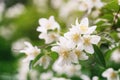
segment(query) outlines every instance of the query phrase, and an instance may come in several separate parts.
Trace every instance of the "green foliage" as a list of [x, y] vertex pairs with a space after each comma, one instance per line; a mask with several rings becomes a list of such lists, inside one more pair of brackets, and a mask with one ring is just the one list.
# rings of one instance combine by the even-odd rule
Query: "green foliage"
[[95, 54], [96, 59], [99, 61], [100, 65], [103, 65], [101, 66], [106, 67], [106, 62], [104, 58], [104, 56], [102, 52], [98, 47], [99, 46], [93, 45], [94, 46]]
[[[5, 4], [6, 4], [5, 10], [2, 15], [2, 17], [0, 13], [0, 28], [2, 27], [9, 28], [10, 24], [14, 26], [14, 30], [13, 35], [9, 38], [11, 39], [5, 39], [3, 35], [2, 37], [0, 33], [0, 80], [9, 80], [9, 78], [1, 78], [1, 75], [6, 75], [6, 72], [9, 76], [13, 76], [17, 74], [19, 67], [19, 62], [21, 58], [23, 58], [24, 55], [18, 54], [17, 56], [13, 55], [17, 53], [12, 52], [12, 45], [15, 41], [25, 37], [29, 38], [32, 43], [36, 45], [41, 47], [43, 44], [43, 50], [34, 60], [30, 61], [29, 65], [29, 69], [35, 69], [39, 71], [37, 72], [45, 72], [49, 70], [52, 70], [52, 66], [54, 62], [58, 59], [58, 54], [55, 52], [51, 52], [51, 45], [45, 45], [45, 48], [44, 45], [44, 40], [39, 39], [38, 36], [40, 33], [37, 32], [36, 29], [39, 25], [38, 21], [40, 17], [41, 18], [47, 18], [52, 15], [56, 16], [55, 17], [55, 20], [59, 22], [61, 26], [62, 30], [61, 31], [61, 35], [62, 35], [67, 31], [69, 26], [67, 22], [69, 20], [71, 20], [71, 21], [70, 25], [76, 21], [72, 22], [72, 16], [74, 20], [77, 17], [81, 18], [85, 16], [89, 17], [91, 21], [90, 24], [94, 24], [97, 25], [97, 30], [98, 31], [94, 32], [100, 34], [101, 38], [102, 38], [100, 44], [99, 42], [99, 46], [95, 45], [93, 45], [95, 51], [92, 57], [90, 54], [89, 60], [83, 61], [79, 61], [79, 64], [83, 66], [82, 67], [81, 71], [91, 77], [91, 78], [96, 75], [97, 76], [99, 76], [100, 80], [105, 80], [101, 75], [104, 70], [110, 67], [114, 68], [114, 69], [118, 70], [120, 65], [119, 63], [116, 63], [110, 60], [110, 58], [114, 50], [118, 48], [118, 46], [113, 47], [115, 48], [109, 49], [109, 48], [111, 45], [116, 43], [120, 41], [120, 37], [119, 39], [118, 34], [117, 28], [120, 28], [120, 18], [118, 14], [120, 14], [120, 5], [118, 5], [118, 0], [102, 0], [106, 3], [105, 6], [99, 11], [101, 12], [99, 16], [96, 18], [91, 18], [86, 12], [88, 11], [83, 12], [75, 11], [71, 12], [71, 13], [68, 17], [68, 19], [64, 20], [64, 19], [59, 17], [59, 10], [53, 8], [50, 2], [52, 0], [48, 0], [47, 2], [47, 6], [44, 12], [44, 8], [42, 11], [42, 8], [36, 8], [36, 7], [32, 2], [34, 1], [28, 0], [14, 0], [8, 1], [10, 0], [5, 0]], [[5, 12], [6, 13], [8, 8], [20, 2], [25, 6], [25, 10], [22, 13], [22, 14], [14, 18], [9, 18], [5, 16]], [[45, 54], [46, 54], [52, 58], [51, 63], [48, 69], [44, 70], [43, 67], [39, 66], [34, 66], [35, 63]], [[73, 80], [80, 80], [78, 77], [74, 76], [70, 79]], [[65, 0], [66, 2], [70, 0]], [[45, 49], [46, 51], [46, 52], [44, 51]], [[104, 35], [109, 35], [107, 36]], [[107, 39], [110, 38], [109, 40]], [[112, 41], [113, 39], [113, 43]]]

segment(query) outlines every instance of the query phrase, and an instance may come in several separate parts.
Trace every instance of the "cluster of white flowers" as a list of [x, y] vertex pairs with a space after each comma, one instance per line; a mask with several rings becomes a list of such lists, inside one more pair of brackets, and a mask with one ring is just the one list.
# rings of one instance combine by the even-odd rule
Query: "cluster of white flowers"
[[81, 65], [79, 64], [80, 65], [76, 65], [70, 64], [72, 65], [66, 65], [60, 66], [58, 60], [56, 61], [55, 62], [52, 67], [52, 68], [58, 75], [65, 74], [69, 77], [75, 76], [74, 75], [79, 77], [81, 74]]
[[[96, 28], [96, 26], [93, 26], [89, 27], [89, 23], [88, 18], [83, 18], [79, 24], [78, 19], [76, 19], [76, 21], [75, 25], [72, 25], [68, 32], [64, 33], [64, 35], [62, 36], [59, 34], [60, 30], [60, 26], [55, 20], [53, 16], [49, 16], [51, 17], [49, 19], [43, 18], [42, 17], [39, 21], [40, 26], [36, 29], [40, 32], [39, 38], [45, 40], [45, 44], [47, 45], [51, 45], [51, 51], [57, 52], [59, 56], [58, 59], [59, 60], [56, 60], [52, 67], [54, 71], [58, 73], [59, 74], [65, 74], [70, 77], [74, 76], [75, 75], [83, 79], [84, 80], [87, 78], [90, 78], [85, 75], [81, 74], [80, 68], [81, 70], [81, 65], [79, 64], [77, 64], [75, 65], [71, 63], [79, 63], [79, 60], [87, 60], [89, 58], [88, 54], [93, 54], [94, 52], [93, 44], [97, 45], [101, 38], [100, 36], [96, 35], [93, 34]], [[24, 42], [24, 43], [27, 47], [23, 50], [19, 51], [26, 54], [27, 55], [27, 59], [26, 57], [25, 61], [30, 61], [35, 59], [38, 55], [43, 53], [45, 55], [43, 55], [37, 60], [33, 66], [35, 66], [39, 64], [41, 67], [42, 65], [44, 69], [48, 68], [49, 65], [51, 60], [51, 57], [49, 56], [50, 52], [47, 51], [46, 48], [42, 50], [40, 49], [36, 46], [32, 46], [32, 44], [28, 42]], [[65, 65], [67, 64], [72, 64], [70, 65]], [[42, 74], [41, 77], [42, 79]], [[61, 65], [63, 66], [60, 66]]]
[[83, 12], [87, 11], [87, 12], [89, 15], [94, 7], [96, 11], [97, 9], [97, 11], [101, 9], [104, 5], [103, 1], [102, 3], [101, 0], [69, 0], [66, 2], [63, 0], [54, 0], [56, 1], [52, 0], [51, 1], [52, 6], [56, 9], [59, 9], [60, 15], [60, 16], [64, 18], [65, 17], [70, 16], [68, 15], [75, 11], [79, 11]]
[[78, 23], [78, 19], [76, 20], [76, 24], [71, 26], [73, 27], [69, 29], [70, 30], [63, 35], [65, 36], [60, 37], [58, 42], [57, 42], [56, 46], [53, 46], [51, 50], [57, 52], [59, 54], [59, 58], [58, 60], [62, 66], [64, 64], [78, 63], [78, 60], [87, 60], [88, 58], [87, 54], [85, 53], [93, 54], [94, 52], [94, 50], [92, 44], [98, 44], [98, 43], [100, 40], [101, 39], [100, 36], [95, 35], [91, 34], [95, 31], [96, 27], [96, 26], [89, 27], [89, 25], [88, 18], [83, 18], [80, 23]]

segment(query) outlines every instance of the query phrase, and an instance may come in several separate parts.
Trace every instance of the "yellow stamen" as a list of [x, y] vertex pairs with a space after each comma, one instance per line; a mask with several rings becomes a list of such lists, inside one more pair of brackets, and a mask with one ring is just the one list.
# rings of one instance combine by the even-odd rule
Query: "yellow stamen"
[[62, 50], [61, 52], [61, 56], [65, 57], [63, 58], [68, 58], [69, 54], [70, 53], [66, 50]]
[[110, 78], [114, 78], [118, 76], [117, 75], [115, 72], [112, 72], [110, 76], [112, 77]]
[[84, 38], [84, 44], [86, 45], [90, 45], [90, 38]]
[[78, 58], [81, 54], [81, 52], [79, 50], [75, 50], [75, 54], [77, 55]]
[[76, 33], [75, 35], [74, 33], [72, 37], [73, 41], [77, 42], [79, 40], [80, 36], [80, 35]]
[[85, 26], [80, 26], [80, 29], [85, 32], [89, 29]]
[[50, 29], [51, 27], [51, 23], [49, 21], [48, 24], [46, 26], [47, 29]]

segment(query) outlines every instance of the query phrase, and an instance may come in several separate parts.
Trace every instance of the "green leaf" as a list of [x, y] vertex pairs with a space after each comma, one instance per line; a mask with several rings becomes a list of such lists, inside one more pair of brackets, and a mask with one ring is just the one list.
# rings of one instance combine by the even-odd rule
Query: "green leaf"
[[115, 11], [115, 12], [118, 11], [119, 7], [118, 2], [118, 0], [111, 0], [111, 2], [110, 2], [104, 6], [104, 8], [112, 12]]
[[29, 69], [32, 69], [34, 64], [37, 63], [35, 62], [39, 60], [42, 55], [43, 57], [43, 54], [41, 52], [35, 59], [30, 61], [29, 65]]
[[52, 52], [50, 55], [50, 56], [54, 61], [58, 58], [58, 54], [56, 52]]
[[93, 45], [95, 52], [94, 54], [96, 58], [99, 62], [99, 64], [103, 66], [104, 67], [106, 67], [106, 63], [102, 52], [99, 48], [98, 46], [94, 45]]
[[31, 60], [29, 64], [29, 69], [32, 69], [32, 64], [33, 60]]

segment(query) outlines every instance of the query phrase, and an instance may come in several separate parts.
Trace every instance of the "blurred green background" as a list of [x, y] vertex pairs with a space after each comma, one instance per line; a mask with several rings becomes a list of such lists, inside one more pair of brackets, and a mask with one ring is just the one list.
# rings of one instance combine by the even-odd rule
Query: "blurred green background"
[[[53, 8], [51, 4], [51, 0], [0, 0], [0, 80], [17, 80], [16, 74], [18, 74], [18, 70], [20, 66], [19, 61], [20, 63], [21, 57], [22, 59], [25, 55], [24, 54], [20, 54], [19, 51], [19, 50], [23, 49], [18, 45], [23, 46], [23, 42], [27, 40], [28, 41], [32, 42], [33, 45], [42, 45], [44, 42], [44, 40], [37, 39], [39, 34], [36, 30], [36, 29], [39, 25], [38, 21], [40, 17], [41, 18], [46, 17], [44, 18], [49, 18], [49, 16], [54, 15], [57, 22], [59, 22], [64, 33], [67, 25], [69, 28], [69, 26], [65, 21], [65, 20], [59, 17], [59, 12], [58, 10]], [[73, 13], [69, 16], [73, 16], [74, 17], [73, 21], [71, 21], [70, 25], [73, 23], [76, 18], [77, 17], [81, 18], [84, 13], [79, 12], [75, 12], [74, 15], [72, 15]], [[99, 27], [103, 23], [98, 23], [98, 32], [99, 32], [106, 29], [106, 24], [103, 28]], [[111, 21], [107, 21], [111, 23], [112, 19], [113, 21], [113, 15], [110, 17], [103, 14], [102, 13], [102, 17], [105, 15], [104, 18], [106, 18]], [[98, 70], [97, 67], [99, 66], [96, 66], [93, 71], [91, 68], [93, 75], [96, 74], [97, 69], [101, 74], [101, 70]], [[119, 68], [119, 64], [115, 64], [111, 67], [113, 67], [117, 69]], [[103, 9], [103, 12], [109, 13], [111, 16], [111, 13], [105, 9]], [[110, 0], [102, 0], [105, 1], [112, 1]], [[105, 44], [102, 46], [106, 47]], [[67, 20], [71, 19], [71, 17], [68, 19]], [[22, 43], [17, 43], [17, 42], [21, 42]], [[111, 33], [113, 36], [114, 34], [113, 32], [113, 34]], [[118, 42], [118, 37], [117, 40]], [[64, 0], [66, 1], [68, 0]], [[110, 19], [108, 19], [109, 17]], [[114, 36], [113, 38], [115, 38]], [[109, 65], [111, 66], [111, 64]], [[98, 75], [100, 75], [99, 73]], [[108, 47], [108, 44], [107, 45]], [[89, 75], [89, 72], [88, 73]]]

